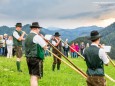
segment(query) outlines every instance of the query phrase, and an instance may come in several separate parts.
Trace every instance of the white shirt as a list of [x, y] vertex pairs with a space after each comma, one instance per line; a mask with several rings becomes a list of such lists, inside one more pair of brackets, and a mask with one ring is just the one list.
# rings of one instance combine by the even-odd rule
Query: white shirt
[[2, 40], [3, 44], [3, 47], [5, 47], [5, 40]]
[[7, 40], [6, 42], [7, 46], [13, 46], [13, 41], [11, 40]]
[[20, 37], [18, 33], [19, 32], [14, 31], [13, 34], [13, 36], [17, 39], [21, 38]]
[[47, 44], [43, 38], [36, 33], [32, 31], [29, 33], [35, 33], [36, 34], [33, 39], [33, 42], [40, 45], [42, 48], [47, 45]]
[[[55, 38], [56, 41], [52, 40], [52, 43], [53, 45], [56, 46], [57, 42], [60, 41], [57, 39]], [[57, 42], [56, 41], [57, 41]]]
[[[105, 49], [100, 48], [99, 51], [99, 55], [100, 59], [105, 63], [103, 64], [108, 64], [109, 62], [109, 58], [108, 60], [107, 55], [104, 50]], [[93, 45], [99, 47], [97, 44], [92, 43], [91, 45]]]
[[56, 42], [52, 40], [52, 43], [55, 47], [56, 43]]

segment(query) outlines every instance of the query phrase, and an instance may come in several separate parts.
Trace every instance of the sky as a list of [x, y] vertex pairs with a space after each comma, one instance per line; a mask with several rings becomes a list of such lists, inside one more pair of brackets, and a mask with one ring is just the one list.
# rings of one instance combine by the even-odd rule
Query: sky
[[105, 27], [109, 25], [114, 22], [115, 22], [115, 0], [0, 0], [0, 26], [5, 25], [10, 26], [12, 27], [13, 25], [14, 27], [17, 22], [21, 22], [24, 26], [26, 24], [30, 24], [33, 22], [39, 22], [40, 26], [45, 27], [56, 27], [68, 29], [71, 29], [84, 26], [90, 26], [94, 25], [102, 27]]

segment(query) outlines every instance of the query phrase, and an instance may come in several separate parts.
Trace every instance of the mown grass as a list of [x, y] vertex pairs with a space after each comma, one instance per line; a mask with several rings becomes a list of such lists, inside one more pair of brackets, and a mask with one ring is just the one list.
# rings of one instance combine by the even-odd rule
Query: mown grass
[[[52, 57], [46, 57], [44, 61], [44, 77], [40, 80], [39, 81], [39, 86], [86, 86], [86, 80], [80, 75], [73, 70], [71, 68], [66, 65], [62, 63], [61, 65], [61, 69], [59, 72], [58, 70], [52, 71], [51, 68], [53, 60]], [[23, 71], [22, 73], [17, 72], [16, 67], [16, 58], [13, 58], [9, 59], [4, 57], [0, 57], [0, 86], [30, 86], [29, 81], [30, 76], [29, 78], [29, 76], [26, 62], [25, 57], [22, 58], [21, 67]], [[75, 58], [73, 59], [69, 57], [69, 59], [73, 62], [80, 68], [85, 72], [86, 70], [86, 66], [84, 61], [80, 58]], [[105, 72], [110, 76], [115, 79], [115, 69], [111, 64], [109, 65], [111, 66], [105, 67]], [[114, 83], [107, 79], [107, 86], [115, 86], [115, 83]]]

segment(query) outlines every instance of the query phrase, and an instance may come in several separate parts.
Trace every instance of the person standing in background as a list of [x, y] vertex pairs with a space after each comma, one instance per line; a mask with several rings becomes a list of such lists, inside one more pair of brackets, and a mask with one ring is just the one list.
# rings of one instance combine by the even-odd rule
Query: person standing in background
[[76, 48], [74, 42], [71, 44], [70, 53], [71, 51], [71, 58], [75, 58], [75, 51], [73, 51], [77, 49]]
[[15, 31], [13, 31], [13, 45], [15, 49], [17, 59], [16, 62], [17, 70], [18, 72], [22, 72], [22, 70], [20, 68], [20, 64], [22, 56], [22, 42], [24, 39], [24, 35], [27, 34], [23, 31], [22, 30], [22, 23], [18, 23], [15, 25], [16, 27]]
[[12, 56], [13, 43], [12, 36], [9, 36], [8, 40], [6, 41], [7, 49], [7, 58], [11, 58]]
[[[78, 53], [79, 51], [79, 46], [77, 42], [76, 41], [75, 47], [75, 49]], [[75, 52], [76, 57], [78, 57], [78, 54]]]
[[5, 33], [3, 36], [4, 43], [3, 46], [3, 55], [6, 56], [7, 56], [7, 47], [6, 42], [8, 39], [8, 34]]
[[0, 55], [3, 55], [3, 37], [4, 36], [0, 35]]
[[68, 45], [68, 39], [66, 39], [64, 45], [64, 55], [68, 57], [69, 46]]
[[84, 41], [83, 43], [82, 41], [80, 47], [81, 55], [83, 55], [83, 51], [85, 47]]

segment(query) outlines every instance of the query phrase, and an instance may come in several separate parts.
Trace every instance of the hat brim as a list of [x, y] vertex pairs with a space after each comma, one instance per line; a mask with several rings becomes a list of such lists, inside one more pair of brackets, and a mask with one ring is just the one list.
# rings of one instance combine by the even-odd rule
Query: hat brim
[[101, 35], [97, 35], [97, 36], [92, 37], [94, 36], [88, 37], [88, 40], [94, 40], [98, 39], [102, 37]]
[[53, 35], [57, 37], [62, 36], [60, 35]]
[[36, 26], [30, 26], [30, 28], [37, 28], [42, 29], [42, 27]]
[[14, 26], [18, 27], [22, 27], [23, 26], [17, 25]]

